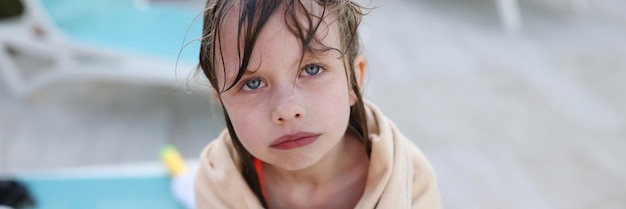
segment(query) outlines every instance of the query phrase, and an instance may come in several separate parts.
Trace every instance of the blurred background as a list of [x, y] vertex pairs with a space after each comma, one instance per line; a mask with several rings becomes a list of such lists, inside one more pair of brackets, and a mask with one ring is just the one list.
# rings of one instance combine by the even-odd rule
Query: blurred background
[[[626, 198], [626, 98], [626, 1], [612, 0], [396, 0], [371, 2], [377, 7], [364, 19], [360, 30], [369, 64], [365, 97], [377, 104], [428, 157], [437, 174], [445, 208], [581, 208], [626, 208]], [[34, 16], [26, 19], [6, 18], [0, 20], [0, 123], [0, 176], [25, 176], [69, 173], [86, 168], [98, 167], [113, 173], [116, 167], [147, 168], [159, 173], [159, 149], [166, 144], [174, 144], [186, 158], [193, 162], [202, 150], [224, 127], [222, 114], [203, 84], [187, 77], [197, 62], [197, 47], [192, 40], [199, 37], [198, 15], [204, 3], [198, 0], [144, 1], [98, 0], [87, 4], [76, 1], [44, 0], [34, 4], [39, 10], [24, 9]]]

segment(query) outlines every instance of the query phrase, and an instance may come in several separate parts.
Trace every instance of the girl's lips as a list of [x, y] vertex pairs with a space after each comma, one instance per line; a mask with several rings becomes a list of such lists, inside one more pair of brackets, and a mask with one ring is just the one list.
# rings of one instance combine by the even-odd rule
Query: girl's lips
[[281, 150], [288, 150], [297, 148], [309, 145], [310, 144], [316, 140], [321, 135], [307, 132], [299, 132], [294, 134], [285, 135], [275, 140], [274, 141], [270, 146], [270, 147]]

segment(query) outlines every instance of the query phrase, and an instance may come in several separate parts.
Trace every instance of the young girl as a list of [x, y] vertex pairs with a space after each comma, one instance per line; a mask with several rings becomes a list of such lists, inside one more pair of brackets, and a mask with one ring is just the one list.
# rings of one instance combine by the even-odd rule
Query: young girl
[[420, 150], [401, 134], [390, 120], [384, 116], [376, 106], [362, 99], [361, 88], [366, 68], [366, 60], [359, 52], [357, 29], [363, 14], [359, 5], [349, 0], [209, 0], [206, 7], [199, 65], [208, 79], [224, 112], [227, 129], [204, 149], [201, 155], [201, 163], [195, 182], [196, 208], [440, 208], [440, 202], [434, 172]]

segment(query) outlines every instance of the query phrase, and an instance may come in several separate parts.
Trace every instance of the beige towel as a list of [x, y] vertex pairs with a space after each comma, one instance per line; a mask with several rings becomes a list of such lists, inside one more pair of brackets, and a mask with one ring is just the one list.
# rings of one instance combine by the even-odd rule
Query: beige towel
[[[372, 145], [371, 156], [365, 192], [355, 208], [369, 209], [374, 208], [408, 208], [423, 209], [440, 208], [440, 197], [434, 173], [430, 165], [420, 150], [409, 140], [400, 133], [393, 122], [383, 115], [377, 107], [371, 103], [365, 101], [369, 121], [375, 121], [373, 129], [378, 133], [369, 134]], [[196, 177], [195, 188], [196, 209], [219, 208], [262, 208], [260, 202], [249, 188], [241, 174], [239, 158], [231, 142], [228, 132], [224, 130], [218, 138], [205, 147], [200, 157], [201, 163]]]

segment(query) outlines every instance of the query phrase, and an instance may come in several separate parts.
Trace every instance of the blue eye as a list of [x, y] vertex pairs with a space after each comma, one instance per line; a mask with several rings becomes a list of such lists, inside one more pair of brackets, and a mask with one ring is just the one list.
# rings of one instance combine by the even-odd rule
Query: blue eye
[[244, 86], [244, 88], [246, 88], [250, 90], [254, 90], [259, 88], [263, 86], [264, 84], [265, 83], [258, 78], [255, 78], [245, 81]]
[[319, 74], [322, 70], [322, 67], [319, 65], [315, 64], [311, 64], [304, 67], [304, 72], [308, 75], [315, 75]]

